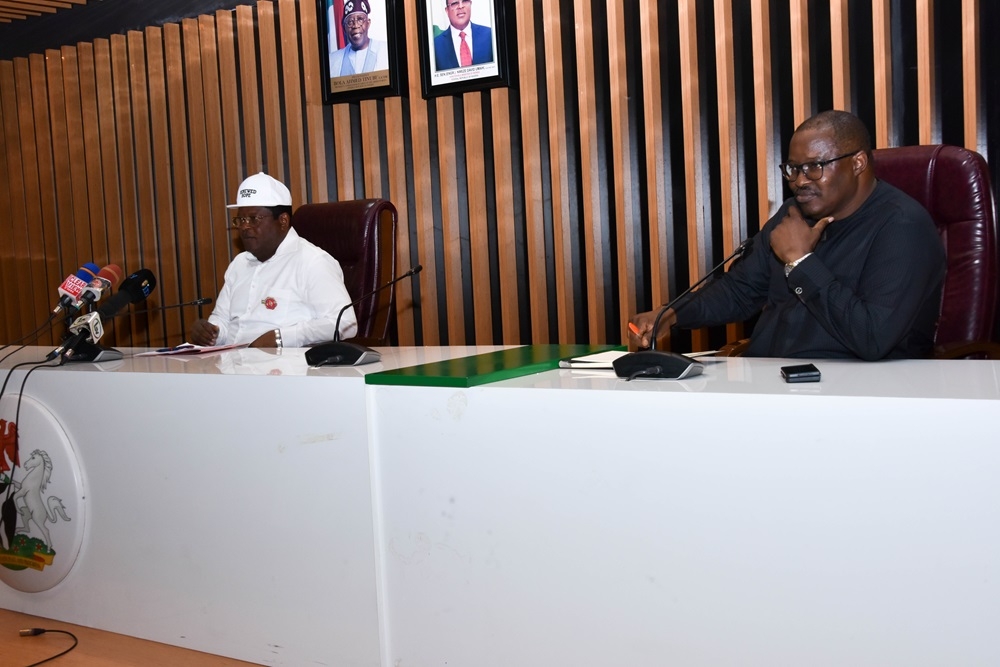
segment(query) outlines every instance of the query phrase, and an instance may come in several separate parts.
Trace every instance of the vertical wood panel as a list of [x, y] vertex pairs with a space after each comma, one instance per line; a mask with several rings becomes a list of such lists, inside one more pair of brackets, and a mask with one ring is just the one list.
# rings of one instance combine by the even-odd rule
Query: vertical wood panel
[[756, 232], [763, 226], [772, 211], [776, 210], [781, 201], [782, 183], [775, 165], [780, 162], [780, 149], [775, 124], [775, 112], [773, 98], [772, 67], [772, 44], [770, 28], [767, 18], [770, 14], [770, 0], [752, 0], [751, 11], [755, 117], [755, 141], [758, 205], [756, 225], [748, 223], [748, 233]]
[[789, 0], [791, 35], [792, 105], [794, 123], [796, 127], [807, 118], [813, 114], [810, 69], [811, 63], [810, 52], [808, 0]]
[[916, 0], [917, 68], [917, 97], [918, 101], [919, 127], [918, 134], [920, 143], [925, 144], [940, 143], [940, 136], [937, 102], [935, 96], [936, 67], [934, 57], [935, 46], [933, 12], [934, 14], [934, 0]]
[[[281, 88], [278, 71], [278, 59], [273, 2], [261, 0], [257, 4], [259, 64], [261, 83], [261, 92], [266, 152], [265, 160], [267, 173], [278, 180], [287, 183], [286, 171], [283, 157], [285, 145], [282, 135]], [[293, 204], [298, 204], [293, 195]]]
[[322, 87], [320, 61], [321, 54], [318, 40], [312, 37], [318, 34], [318, 18], [316, 14], [316, 4], [309, 2], [299, 2], [299, 9], [301, 25], [303, 58], [302, 62], [306, 121], [306, 139], [308, 163], [308, 177], [312, 202], [328, 202], [327, 170], [323, 118]]
[[299, 55], [300, 36], [296, 20], [296, 8], [297, 0], [278, 0], [281, 48], [281, 85], [284, 95], [278, 99], [283, 100], [284, 116], [284, 150], [287, 154], [289, 170], [286, 182], [292, 194], [294, 207], [309, 202], [303, 119], [302, 90], [300, 80], [301, 65]]
[[894, 136], [893, 132], [892, 77], [892, 46], [890, 12], [891, 0], [872, 0], [873, 22], [873, 68], [875, 76], [874, 98], [875, 102], [875, 126], [873, 130], [875, 147], [888, 147]]
[[[134, 143], [137, 199], [138, 205], [137, 228], [139, 247], [138, 266], [129, 269], [148, 268], [156, 273], [159, 248], [156, 220], [157, 212], [154, 192], [156, 188], [153, 169], [153, 138], [152, 129], [154, 121], [152, 108], [158, 101], [151, 98], [146, 60], [146, 33], [131, 30], [127, 36], [130, 71], [129, 81], [132, 101], [132, 121], [134, 129]], [[135, 326], [142, 336], [135, 342], [142, 345], [159, 344], [165, 342], [165, 333], [162, 329], [162, 313], [155, 312], [135, 316]]]
[[47, 80], [48, 105], [50, 116], [50, 128], [52, 136], [57, 226], [60, 245], [60, 256], [61, 274], [65, 275], [89, 259], [84, 258], [85, 253], [77, 251], [76, 237], [73, 231], [73, 210], [72, 185], [68, 173], [70, 154], [65, 96], [62, 80], [63, 63], [61, 51], [49, 50], [46, 54], [45, 61]]
[[[604, 336], [605, 324], [603, 308], [605, 301], [605, 285], [609, 283], [604, 258], [609, 252], [610, 239], [602, 228], [602, 222], [608, 219], [607, 186], [601, 175], [605, 170], [600, 147], [600, 118], [598, 112], [596, 69], [592, 8], [589, 2], [578, 0], [574, 4], [574, 11], [578, 19], [575, 44], [577, 53], [582, 55], [577, 60], [577, 103], [580, 115], [579, 128], [583, 242], [583, 251], [586, 258], [586, 292], [588, 305], [588, 329], [590, 337], [597, 339]], [[632, 293], [630, 301], [634, 304], [636, 287], [633, 270], [632, 279], [623, 281], [621, 286]], [[631, 313], [632, 308], [622, 307], [624, 312]]]
[[[550, 286], [546, 266], [544, 207], [542, 193], [541, 121], [540, 117], [536, 55], [533, 41], [521, 38], [518, 42], [521, 89], [520, 101], [525, 201], [525, 218], [528, 274], [528, 298], [530, 307], [532, 340], [536, 343], [550, 343], [548, 296]], [[537, 35], [535, 28], [534, 3], [525, 3], [516, 13], [518, 35]]]
[[574, 294], [575, 264], [572, 247], [574, 227], [571, 220], [568, 199], [570, 191], [566, 120], [564, 80], [563, 47], [561, 40], [562, 28], [558, 0], [541, 0], [545, 30], [544, 58], [548, 77], [547, 86], [549, 159], [551, 179], [553, 251], [555, 270], [556, 321], [558, 325], [558, 343], [569, 342], [573, 339], [576, 307]]
[[831, 40], [831, 56], [833, 91], [833, 108], [843, 110], [849, 110], [853, 109], [851, 94], [851, 73], [849, 14], [849, 0], [831, 0], [830, 5]]
[[[215, 14], [219, 55], [219, 80], [222, 109], [222, 133], [224, 144], [225, 166], [225, 203], [232, 202], [237, 188], [245, 173], [243, 146], [241, 138], [247, 131], [247, 123], [240, 125], [240, 111], [246, 91], [240, 89], [236, 66], [236, 35], [232, 12], [220, 11]], [[218, 262], [224, 262], [231, 257], [231, 251], [227, 249], [225, 255], [217, 250], [216, 258]], [[221, 285], [222, 272], [217, 271], [217, 285]], [[225, 214], [223, 209], [220, 213]]]
[[[703, 137], [701, 98], [701, 85], [698, 56], [697, 11], [696, 0], [682, 0], [678, 3], [680, 62], [682, 85], [682, 101], [683, 131], [685, 143], [685, 197], [687, 204], [687, 219], [689, 278], [691, 285], [702, 277], [703, 266], [708, 259], [708, 214], [709, 202], [704, 195], [705, 145]], [[706, 349], [708, 335], [703, 331], [697, 331], [692, 334], [693, 349]]]
[[24, 271], [18, 282], [20, 289], [29, 292], [27, 304], [31, 317], [21, 325], [26, 335], [47, 319], [48, 313], [42, 298], [47, 291], [47, 278], [44, 258], [45, 248], [43, 235], [40, 203], [41, 195], [37, 165], [39, 150], [36, 140], [32, 102], [31, 80], [27, 58], [19, 58], [14, 61], [14, 70], [18, 111], [17, 115], [21, 156], [23, 171], [25, 235], [27, 244], [26, 253], [20, 258], [24, 263]]
[[[441, 305], [445, 310], [447, 322], [448, 345], [461, 345], [466, 343], [465, 328], [464, 285], [462, 270], [462, 237], [459, 218], [458, 188], [453, 185], [458, 181], [456, 158], [456, 141], [444, 139], [438, 142], [439, 181], [442, 185], [440, 191], [440, 212], [443, 241], [443, 255], [441, 261], [445, 278], [445, 302]], [[457, 137], [454, 124], [455, 102], [453, 97], [443, 97], [436, 100], [436, 118], [439, 137]]]
[[[620, 2], [609, 0], [607, 4], [610, 37], [609, 54], [611, 109], [611, 130], [614, 172], [617, 176], [616, 183], [614, 219], [616, 224], [619, 284], [618, 297], [626, 321], [628, 315], [636, 311], [636, 263], [635, 228], [639, 222], [634, 204], [635, 190], [641, 184], [634, 182], [632, 175], [631, 129], [629, 122], [629, 99], [627, 61], [624, 47], [627, 43], [624, 21], [624, 8]], [[591, 336], [597, 339], [603, 339], [604, 320], [603, 313], [603, 303], [597, 301], [594, 308], [600, 312], [596, 317], [599, 328], [591, 331]], [[626, 322], [622, 320], [619, 325], [623, 341], [627, 339]], [[601, 274], [602, 281], [607, 279]]]
[[[980, 95], [979, 91], [980, 81], [980, 38], [978, 28], [979, 0], [962, 0], [962, 54], [963, 76], [964, 144], [966, 148], [980, 152], [985, 152], [985, 132], [980, 132], [979, 116], [980, 112]], [[993, 61], [996, 65], [998, 61], [994, 56]]]
[[[125, 36], [115, 35], [110, 38], [112, 83], [114, 102], [114, 121], [117, 150], [117, 169], [119, 186], [122, 235], [122, 254], [119, 259], [120, 265], [127, 275], [139, 268], [137, 263], [140, 256], [139, 213], [137, 190], [135, 137], [133, 133], [132, 104], [128, 44]], [[137, 320], [133, 317], [129, 322], [130, 326], [125, 326], [125, 320], [118, 320], [116, 326], [116, 344], [129, 346], [144, 344], [134, 335]]]
[[[386, 158], [389, 186], [389, 197], [396, 207], [398, 216], [396, 233], [397, 247], [395, 275], [399, 275], [411, 269], [411, 222], [412, 217], [409, 199], [407, 193], [407, 166], [404, 151], [398, 150], [389, 150]], [[421, 273], [419, 278], [400, 281], [395, 287], [398, 339], [399, 344], [403, 346], [411, 346], [416, 344], [416, 331], [414, 291], [414, 281], [426, 278], [428, 274]], [[396, 137], [403, 137], [406, 119], [403, 113], [401, 97], [386, 99], [386, 135]]]
[[468, 216], [471, 263], [472, 302], [476, 341], [492, 340], [492, 310], [493, 302], [490, 273], [489, 222], [486, 195], [487, 188], [485, 168], [486, 151], [485, 140], [486, 136], [483, 119], [481, 93], [472, 93], [464, 95], [464, 120], [466, 139], [466, 176], [468, 187]]
[[500, 304], [502, 337], [501, 343], [510, 345], [521, 343], [518, 303], [519, 294], [518, 281], [518, 248], [516, 232], [514, 178], [510, 147], [514, 144], [509, 118], [510, 96], [506, 89], [498, 89], [490, 92], [493, 123], [493, 153], [496, 158], [494, 165], [496, 184], [496, 210], [497, 224]]
[[24, 182], [17, 96], [13, 62], [0, 60], [0, 105], [4, 107], [3, 128], [7, 169], [8, 199], [6, 203], [12, 220], [8, 238], [11, 255], [4, 263], [7, 270], [3, 277], [7, 285], [16, 288], [6, 294], [5, 302], [14, 305], [20, 327], [11, 326], [10, 336], [19, 338], [31, 331], [29, 324], [32, 320], [31, 289], [31, 276], [28, 264], [30, 254], [27, 231]]
[[[51, 115], [48, 103], [48, 93], [45, 58], [39, 54], [29, 55], [29, 67], [31, 80], [32, 112], [34, 116], [35, 139], [37, 147], [36, 155], [39, 184], [41, 229], [44, 239], [44, 260], [46, 271], [46, 279], [44, 286], [45, 297], [53, 298], [53, 286], [61, 283], [63, 270], [60, 251], [58, 222], [55, 196], [55, 174], [53, 160], [52, 134], [50, 124]], [[42, 333], [39, 344], [54, 344], [54, 335], [51, 329]], [[36, 297], [42, 303], [46, 303], [48, 299]], [[75, 267], [67, 267], [66, 272], [71, 271]]]
[[[4, 342], [17, 340], [22, 335], [18, 333], [23, 325], [18, 316], [18, 301], [13, 235], [13, 226], [18, 222], [12, 214], [0, 219], [0, 280], [0, 297], [4, 314], [0, 319], [0, 332], [4, 337]], [[6, 126], [12, 112], [10, 108], [4, 108], [3, 83], [3, 71], [8, 65], [0, 63], [0, 155], [4, 159], [0, 159], [0, 207], [5, 211], [11, 211], [9, 173], [6, 134]]]
[[85, 167], [82, 182], [86, 192], [88, 214], [85, 220], [90, 229], [92, 257], [94, 262], [101, 266], [106, 265], [109, 261], [106, 233], [105, 210], [101, 180], [101, 152], [97, 100], [96, 80], [93, 44], [81, 43], [77, 48], [79, 71], [79, 89], [85, 160]]
[[[218, 225], [214, 224], [212, 212], [212, 171], [221, 176], [221, 170], [211, 170], [209, 165], [222, 165], [221, 133], [216, 121], [210, 132], [208, 125], [209, 114], [214, 111], [217, 120], [219, 111], [217, 98], [209, 102], [205, 95], [209, 88], [204, 71], [213, 72], [202, 59], [205, 55], [210, 62], [214, 54], [214, 42], [209, 42], [210, 47], [207, 53], [203, 52], [199, 23], [192, 18], [182, 22], [182, 51], [185, 91], [188, 102], [187, 127], [190, 156], [190, 205], [192, 212], [192, 229], [193, 245], [192, 252], [187, 257], [182, 251], [181, 264], [188, 264], [184, 273], [190, 277], [182, 290], [183, 302], [205, 295], [214, 295], [216, 291], [214, 275], [214, 239]], [[181, 311], [185, 336], [196, 316], [195, 312]]]
[[[264, 169], [263, 159], [257, 62], [257, 39], [254, 27], [255, 19], [252, 7], [240, 5], [236, 9], [236, 18], [239, 54], [240, 76], [240, 105], [242, 112], [242, 132], [245, 160], [245, 170], [241, 172], [240, 179]], [[238, 183], [231, 186], [233, 195]]]
[[[169, 104], [168, 93], [176, 90], [172, 75], [168, 74], [166, 57], [167, 53], [177, 53], [168, 45], [172, 35], [164, 29], [146, 28], [145, 34], [154, 172], [153, 176], [156, 214], [153, 232], [158, 243], [158, 254], [148, 256], [151, 264], [146, 264], [158, 277], [158, 302], [167, 305], [181, 302], [179, 288], [178, 246], [183, 243], [176, 223], [189, 224], [189, 214], [187, 210], [178, 211], [183, 218], [179, 221], [174, 202], [174, 175], [171, 153], [171, 132], [182, 131], [175, 120], [177, 103]], [[150, 334], [156, 344], [164, 344], [183, 335], [179, 313], [174, 309], [153, 313], [152, 320], [163, 324]]]
[[376, 100], [366, 100], [359, 103], [361, 111], [361, 146], [363, 158], [364, 180], [364, 198], [382, 198], [385, 194], [382, 190], [382, 176], [383, 166], [379, 138], [379, 132], [380, 120], [378, 116], [378, 106]]
[[92, 244], [89, 208], [87, 166], [79, 76], [79, 65], [76, 47], [63, 47], [61, 50], [63, 63], [62, 80], [69, 151], [69, 159], [64, 177], [69, 182], [72, 195], [72, 215], [70, 219], [61, 221], [63, 230], [74, 235], [76, 240], [76, 249], [80, 258], [78, 263], [97, 262]]
[[[204, 111], [199, 117], [198, 125], [204, 127], [206, 150], [204, 161], [207, 168], [207, 180], [201, 188], [196, 177], [195, 217], [199, 249], [198, 272], [198, 296], [214, 296], [221, 285], [230, 255], [231, 235], [227, 230], [228, 218], [226, 206], [229, 201], [229, 174], [235, 171], [234, 156], [230, 151], [230, 146], [239, 155], [239, 141], [227, 141], [224, 125], [225, 111], [224, 97], [235, 98], [235, 71], [224, 86], [219, 64], [220, 45], [224, 38], [216, 30], [216, 24], [212, 16], [202, 16], [191, 32], [191, 41], [196, 44], [200, 56]], [[192, 321], [209, 313], [186, 311]]]
[[[647, 16], [639, 23], [642, 46], [642, 78], [644, 93], [644, 115], [646, 122], [645, 132], [647, 205], [650, 217], [649, 226], [651, 302], [653, 306], [666, 303], [669, 299], [668, 264], [672, 255], [668, 246], [670, 237], [667, 230], [674, 203], [668, 199], [666, 169], [669, 159], [666, 150], [664, 133], [665, 115], [662, 105], [663, 93], [660, 81], [662, 74], [660, 65], [661, 57], [660, 37], [657, 28], [660, 22], [658, 3], [650, 3], [646, 8]], [[635, 313], [622, 312], [623, 320]]]

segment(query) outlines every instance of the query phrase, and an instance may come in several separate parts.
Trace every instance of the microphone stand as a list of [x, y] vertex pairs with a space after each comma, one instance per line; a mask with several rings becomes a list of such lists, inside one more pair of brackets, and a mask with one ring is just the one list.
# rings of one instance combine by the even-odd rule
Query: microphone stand
[[660, 308], [655, 318], [650, 335], [650, 349], [624, 355], [612, 363], [618, 377], [624, 377], [631, 380], [637, 377], [643, 377], [667, 379], [680, 379], [700, 374], [704, 368], [702, 364], [682, 355], [672, 352], [656, 350], [656, 341], [660, 320], [665, 313], [676, 305], [686, 296], [704, 283], [727, 263], [737, 257], [741, 257], [750, 251], [753, 241], [752, 237], [746, 239], [729, 255], [699, 280]]
[[380, 353], [361, 344], [342, 341], [340, 337], [340, 325], [342, 317], [348, 308], [355, 306], [381, 291], [390, 287], [400, 280], [416, 275], [422, 270], [422, 266], [418, 264], [405, 273], [380, 286], [348, 304], [340, 310], [336, 321], [334, 337], [332, 341], [319, 344], [306, 351], [305, 356], [308, 365], [312, 367], [329, 365], [334, 366], [341, 366], [360, 365], [374, 362], [380, 359]]

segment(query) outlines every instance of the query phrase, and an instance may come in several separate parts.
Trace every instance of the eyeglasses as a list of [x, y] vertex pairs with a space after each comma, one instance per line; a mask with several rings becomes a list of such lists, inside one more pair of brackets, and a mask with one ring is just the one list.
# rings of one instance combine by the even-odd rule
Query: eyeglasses
[[345, 18], [344, 21], [344, 25], [349, 28], [362, 27], [365, 23], [369, 21], [369, 17], [355, 16], [352, 15]]
[[231, 218], [231, 227], [228, 229], [237, 230], [245, 226], [249, 228], [257, 228], [263, 220], [273, 217], [273, 213], [267, 213], [265, 214], [259, 214], [255, 216], [240, 216]]
[[791, 181], [795, 181], [801, 172], [810, 180], [816, 181], [822, 178], [824, 167], [829, 164], [854, 155], [861, 151], [853, 151], [830, 159], [825, 160], [809, 162], [802, 164], [784, 163], [778, 164], [779, 168], [786, 180]]

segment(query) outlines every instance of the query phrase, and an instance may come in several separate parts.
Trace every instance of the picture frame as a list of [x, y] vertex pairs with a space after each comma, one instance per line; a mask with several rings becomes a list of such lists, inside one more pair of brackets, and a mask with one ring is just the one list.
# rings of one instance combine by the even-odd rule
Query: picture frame
[[[418, 36], [422, 82], [422, 94], [425, 99], [446, 95], [457, 95], [467, 92], [516, 85], [509, 57], [516, 52], [510, 38], [515, 32], [509, 22], [514, 15], [507, 16], [507, 0], [417, 0]], [[468, 64], [462, 64], [463, 40], [467, 47], [464, 54]]]
[[[315, 0], [317, 8], [321, 69], [324, 103], [330, 104], [398, 96], [406, 85], [405, 49], [402, 42], [405, 33], [403, 0]], [[360, 14], [368, 14], [367, 20], [362, 25]], [[356, 45], [360, 42], [363, 46], [359, 50]]]

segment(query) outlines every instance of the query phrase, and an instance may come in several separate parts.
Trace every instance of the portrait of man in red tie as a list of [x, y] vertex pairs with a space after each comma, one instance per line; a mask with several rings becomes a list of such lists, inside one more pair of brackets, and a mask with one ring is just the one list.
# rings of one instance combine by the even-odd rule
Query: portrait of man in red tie
[[437, 0], [445, 2], [445, 9], [450, 25], [434, 38], [435, 70], [440, 71], [494, 62], [493, 37], [491, 27], [472, 22], [472, 0]]

